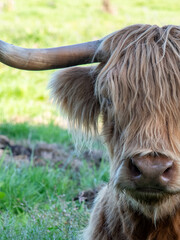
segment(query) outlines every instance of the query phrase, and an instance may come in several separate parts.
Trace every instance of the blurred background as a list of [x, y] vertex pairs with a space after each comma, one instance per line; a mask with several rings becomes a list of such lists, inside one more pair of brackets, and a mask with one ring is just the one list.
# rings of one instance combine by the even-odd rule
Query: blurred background
[[[78, 239], [78, 231], [86, 226], [89, 216], [89, 208], [100, 187], [109, 180], [109, 162], [98, 148], [90, 153], [86, 151], [77, 156], [70, 136], [67, 130], [67, 123], [62, 114], [50, 101], [47, 86], [48, 81], [54, 71], [42, 71], [36, 72], [14, 69], [0, 63], [0, 214], [0, 239], [13, 239], [17, 240], [28, 239], [48, 239], [73, 240]], [[132, 24], [141, 23], [163, 25], [171, 24], [180, 25], [180, 0], [174, 0], [84, 0], [0, 0], [0, 39], [18, 46], [30, 48], [47, 48], [79, 43], [99, 39], [112, 32]]]

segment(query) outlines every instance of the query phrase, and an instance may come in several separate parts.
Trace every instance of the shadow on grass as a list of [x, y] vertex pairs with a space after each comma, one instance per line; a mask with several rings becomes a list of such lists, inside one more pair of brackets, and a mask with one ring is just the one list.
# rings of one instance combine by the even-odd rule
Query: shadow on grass
[[48, 125], [30, 125], [32, 124], [26, 122], [24, 123], [13, 123], [5, 122], [0, 124], [0, 135], [5, 135], [11, 139], [16, 140], [21, 140], [26, 139], [32, 142], [40, 141], [44, 141], [48, 143], [58, 143], [68, 145], [72, 143], [70, 133], [69, 135], [68, 130], [61, 128], [53, 123], [49, 123]]

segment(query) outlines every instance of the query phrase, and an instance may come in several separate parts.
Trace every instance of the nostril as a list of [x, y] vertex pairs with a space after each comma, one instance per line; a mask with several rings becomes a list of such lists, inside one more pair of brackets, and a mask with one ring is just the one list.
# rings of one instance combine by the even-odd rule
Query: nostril
[[169, 167], [162, 173], [161, 178], [162, 180], [167, 182], [168, 181], [172, 178], [173, 172], [173, 165], [172, 165]]
[[170, 172], [171, 168], [172, 167], [168, 167], [164, 172], [163, 174], [168, 174]]
[[139, 177], [143, 174], [141, 172], [135, 164], [132, 157], [131, 159], [130, 157], [129, 164], [129, 169], [131, 173], [132, 176], [135, 177]]

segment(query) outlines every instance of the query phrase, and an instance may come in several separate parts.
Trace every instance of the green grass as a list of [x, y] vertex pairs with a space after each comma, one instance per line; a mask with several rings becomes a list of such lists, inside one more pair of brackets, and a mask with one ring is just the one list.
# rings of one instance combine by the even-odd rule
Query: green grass
[[49, 143], [58, 143], [66, 145], [68, 145], [72, 144], [71, 138], [70, 135], [66, 129], [61, 128], [55, 124], [51, 123], [44, 125], [30, 125], [30, 123], [26, 122], [22, 123], [18, 123], [14, 124], [5, 122], [0, 125], [0, 134], [1, 134], [5, 135], [11, 139], [16, 140], [21, 140], [26, 139], [33, 143], [39, 141], [43, 141]]
[[77, 239], [78, 232], [86, 225], [89, 214], [88, 210], [83, 203], [75, 202], [71, 201], [79, 192], [88, 187], [92, 188], [102, 183], [102, 181], [108, 181], [109, 174], [108, 172], [109, 166], [104, 162], [102, 162], [98, 170], [95, 166], [89, 169], [86, 162], [84, 162], [79, 172], [74, 171], [70, 168], [50, 168], [49, 166], [43, 167], [32, 167], [34, 166], [16, 168], [16, 165], [4, 163], [2, 157], [0, 165], [0, 210], [1, 214], [0, 221], [0, 230], [1, 234], [0, 239], [58, 239], [62, 240], [71, 239]]
[[109, 176], [108, 171], [108, 164], [104, 162], [101, 163], [100, 168], [97, 169], [96, 167], [89, 168], [84, 161], [80, 171], [75, 171], [69, 167], [70, 168], [52, 168], [48, 166], [44, 167], [23, 166], [19, 168], [12, 164], [13, 165], [3, 163], [3, 159], [2, 157], [0, 168], [0, 191], [6, 195], [1, 198], [0, 194], [0, 210], [6, 209], [12, 212], [17, 213], [23, 211], [24, 207], [32, 207], [44, 209], [47, 201], [54, 202], [57, 198], [57, 196], [64, 195], [64, 201], [70, 201], [81, 191], [88, 188], [93, 188], [99, 185], [104, 181], [108, 181]]
[[[79, 207], [76, 204], [64, 202], [59, 202], [61, 203], [56, 203], [52, 204], [48, 210], [42, 210], [30, 209], [24, 213], [17, 215], [13, 215], [7, 211], [6, 213], [1, 214], [0, 223], [0, 228], [1, 234], [0, 238], [5, 240], [9, 239], [20, 240], [28, 240], [32, 239], [41, 240], [47, 240], [52, 239], [65, 240], [69, 239], [74, 240], [79, 240], [78, 236], [81, 228], [87, 224], [87, 220], [90, 214], [85, 210], [83, 205]], [[59, 204], [63, 205], [63, 210], [61, 205]]]
[[[50, 239], [71, 240], [78, 239], [77, 232], [87, 224], [89, 212], [84, 204], [74, 203], [72, 200], [80, 191], [94, 187], [103, 182], [107, 182], [109, 177], [108, 171], [109, 167], [106, 162], [102, 162], [99, 170], [93, 165], [91, 169], [84, 160], [80, 171], [76, 172], [71, 169], [46, 167], [33, 167], [33, 158], [31, 166], [18, 168], [14, 165], [7, 165], [2, 158], [0, 168], [0, 239], [13, 239], [17, 240], [26, 239]], [[151, 0], [127, 0], [123, 2], [118, 0], [111, 0], [114, 14], [105, 13], [102, 9], [101, 0], [27, 0], [15, 0], [15, 6], [11, 9], [6, 6], [0, 10], [1, 23], [0, 27], [1, 39], [10, 43], [24, 47], [54, 47], [98, 39], [127, 25], [138, 23], [147, 23], [160, 25], [173, 24], [180, 25], [180, 0], [165, 0], [161, 1]], [[60, 143], [67, 147], [72, 142], [64, 123], [56, 107], [52, 106], [46, 86], [53, 71], [38, 72], [24, 71], [10, 68], [0, 63], [0, 134], [4, 134], [15, 141], [20, 142], [24, 140], [34, 143], [41, 141], [49, 143]], [[2, 0], [6, 5], [8, 0]]]
[[58, 202], [50, 202], [48, 207], [46, 210], [30, 209], [26, 209], [26, 211], [20, 214], [15, 215], [8, 211], [5, 213], [1, 214], [0, 221], [0, 230], [1, 234], [0, 238], [5, 240], [9, 239], [20, 240], [28, 240], [32, 239], [41, 240], [51, 239], [66, 240], [79, 240], [78, 236], [83, 226], [87, 224], [89, 213], [83, 205], [78, 205], [72, 202], [64, 202], [63, 197], [59, 197]]

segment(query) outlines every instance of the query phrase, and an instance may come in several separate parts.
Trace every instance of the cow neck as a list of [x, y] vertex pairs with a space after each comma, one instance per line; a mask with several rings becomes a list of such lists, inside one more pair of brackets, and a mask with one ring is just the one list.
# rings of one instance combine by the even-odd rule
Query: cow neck
[[120, 218], [122, 229], [122, 231], [125, 237], [125, 239], [132, 240], [140, 240], [138, 239], [145, 240], [180, 240], [180, 208], [177, 210], [173, 216], [168, 216], [158, 221], [158, 219], [155, 225], [152, 220], [143, 215], [143, 214], [136, 211], [130, 206], [127, 203], [127, 201], [122, 201], [122, 199], [121, 198], [121, 202], [118, 207], [119, 209]]

